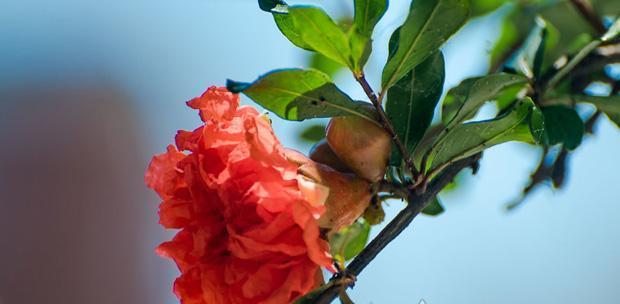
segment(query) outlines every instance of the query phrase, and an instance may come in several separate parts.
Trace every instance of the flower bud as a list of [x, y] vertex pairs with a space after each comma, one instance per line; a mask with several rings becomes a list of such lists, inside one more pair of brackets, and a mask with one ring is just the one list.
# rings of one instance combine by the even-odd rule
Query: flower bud
[[327, 142], [326, 139], [322, 139], [311, 148], [309, 155], [310, 159], [311, 159], [318, 163], [327, 165], [337, 171], [347, 173], [352, 173], [353, 171], [344, 164], [338, 157], [331, 148]]
[[325, 211], [318, 221], [320, 227], [336, 231], [343, 227], [350, 225], [358, 218], [362, 215], [370, 203], [371, 197], [370, 184], [366, 181], [352, 174], [342, 173], [337, 171], [326, 165], [315, 162], [295, 150], [287, 149], [285, 153], [288, 160], [299, 165], [298, 174], [303, 177], [300, 183], [304, 187], [312, 187], [310, 193], [320, 193], [325, 191], [316, 191], [322, 188], [326, 189]]
[[391, 138], [387, 132], [379, 126], [363, 118], [356, 116], [333, 117], [327, 126], [326, 137], [328, 143], [333, 151], [344, 164], [359, 176], [371, 182], [375, 182], [381, 180], [385, 173], [391, 150]]

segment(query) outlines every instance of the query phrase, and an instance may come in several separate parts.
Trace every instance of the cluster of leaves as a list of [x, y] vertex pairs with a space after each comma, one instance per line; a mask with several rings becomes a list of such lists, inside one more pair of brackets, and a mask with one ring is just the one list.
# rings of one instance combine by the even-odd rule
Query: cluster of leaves
[[[595, 0], [592, 5], [584, 0], [557, 1], [550, 0], [416, 0], [411, 3], [408, 17], [393, 33], [388, 44], [389, 56], [383, 68], [379, 94], [366, 91], [377, 110], [368, 110], [367, 101], [354, 100], [337, 87], [329, 76], [341, 67], [349, 70], [356, 81], [365, 86], [364, 69], [372, 50], [372, 36], [375, 27], [388, 8], [388, 0], [354, 0], [354, 17], [337, 23], [321, 8], [309, 6], [290, 6], [281, 0], [258, 0], [260, 9], [271, 14], [279, 30], [293, 45], [313, 53], [313, 69], [285, 69], [268, 72], [253, 82], [228, 81], [227, 88], [234, 92], [241, 93], [282, 118], [295, 121], [349, 115], [355, 115], [383, 126], [389, 123], [403, 147], [394, 147], [386, 180], [393, 183], [421, 188], [453, 163], [477, 154], [490, 147], [510, 141], [519, 141], [542, 147], [543, 159], [524, 195], [540, 182], [553, 179], [555, 186], [561, 185], [568, 153], [580, 145], [584, 134], [591, 130], [591, 122], [603, 113], [620, 126], [620, 85], [618, 77], [609, 72], [611, 64], [620, 62], [620, 22], [616, 18], [620, 11], [620, 0]], [[441, 46], [470, 19], [490, 12], [506, 4], [507, 12], [500, 36], [490, 55], [490, 72], [486, 75], [467, 79], [447, 91], [441, 105], [441, 116], [435, 119], [434, 114], [444, 91], [445, 66]], [[376, 215], [381, 213], [382, 196], [373, 201], [374, 217], [360, 220], [332, 239], [333, 254], [342, 264], [360, 252], [367, 240], [370, 225], [380, 222]], [[496, 117], [486, 120], [475, 120], [477, 113], [488, 102], [495, 102], [498, 110]], [[321, 125], [314, 125], [301, 135], [308, 140], [317, 141], [324, 136]], [[444, 211], [441, 204], [437, 200], [423, 211], [434, 216]], [[602, 83], [609, 87], [608, 92], [595, 94], [591, 92], [592, 84]], [[593, 105], [597, 111], [590, 118], [582, 109], [581, 103]], [[381, 119], [383, 110], [387, 121]]]

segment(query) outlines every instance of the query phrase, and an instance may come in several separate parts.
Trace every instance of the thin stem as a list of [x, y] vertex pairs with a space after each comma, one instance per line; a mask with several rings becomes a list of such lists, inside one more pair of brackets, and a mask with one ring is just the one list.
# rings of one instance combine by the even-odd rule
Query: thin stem
[[382, 107], [381, 103], [373, 91], [366, 79], [364, 75], [356, 75], [355, 78], [362, 87], [364, 91], [372, 103], [375, 107], [380, 119], [380, 123], [381, 123], [383, 127], [389, 134], [399, 150], [406, 165], [411, 174], [412, 174], [413, 180], [417, 180], [419, 173], [415, 167], [411, 158], [411, 156], [406, 146], [404, 145], [395, 131], [394, 128]]
[[[448, 185], [461, 170], [470, 166], [479, 160], [480, 154], [456, 162], [445, 170], [441, 175], [430, 184], [427, 191], [421, 194], [410, 191], [408, 200], [409, 204], [381, 231], [348, 266], [343, 273], [344, 276], [357, 277], [374, 258], [392, 241], [403, 231], [404, 231], [413, 220], [432, 200], [444, 187]], [[320, 295], [316, 297], [314, 303], [325, 304], [331, 303], [339, 294], [341, 286], [337, 284], [334, 284], [323, 290]]]
[[595, 40], [587, 45], [582, 49], [561, 69], [549, 80], [546, 86], [545, 90], [550, 91], [582, 61], [589, 54], [596, 48], [601, 45], [602, 41], [600, 40]]

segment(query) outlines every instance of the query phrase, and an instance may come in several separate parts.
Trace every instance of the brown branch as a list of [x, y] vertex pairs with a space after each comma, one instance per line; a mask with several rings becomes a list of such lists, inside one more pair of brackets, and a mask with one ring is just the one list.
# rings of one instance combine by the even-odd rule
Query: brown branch
[[408, 198], [409, 193], [408, 189], [404, 189], [400, 184], [395, 183], [391, 183], [384, 180], [385, 181], [381, 181], [378, 185], [378, 192], [385, 192], [393, 194], [398, 198], [404, 199]]
[[[417, 195], [414, 190], [409, 192], [408, 205], [380, 232], [348, 266], [345, 270], [336, 277], [329, 282], [339, 281], [343, 277], [357, 277], [372, 260], [392, 241], [403, 231], [405, 230], [412, 221], [432, 200], [443, 188], [447, 186], [462, 169], [470, 167], [480, 159], [481, 153], [456, 162], [452, 165], [444, 170], [438, 177], [431, 182], [426, 192]], [[325, 304], [331, 303], [338, 295], [343, 285], [333, 284], [324, 290], [315, 299], [314, 303]], [[352, 280], [344, 280], [348, 283]]]
[[591, 26], [599, 35], [602, 35], [606, 32], [606, 28], [602, 21], [598, 16], [591, 5], [587, 2], [583, 0], [570, 0], [571, 4], [576, 8], [579, 13]]
[[381, 123], [383, 127], [389, 134], [399, 150], [406, 165], [408, 169], [412, 175], [413, 180], [417, 180], [419, 173], [414, 165], [407, 147], [403, 144], [386, 114], [380, 102], [367, 81], [364, 75], [356, 75], [355, 78], [362, 87], [364, 91], [372, 103], [375, 107], [380, 119], [380, 123]]

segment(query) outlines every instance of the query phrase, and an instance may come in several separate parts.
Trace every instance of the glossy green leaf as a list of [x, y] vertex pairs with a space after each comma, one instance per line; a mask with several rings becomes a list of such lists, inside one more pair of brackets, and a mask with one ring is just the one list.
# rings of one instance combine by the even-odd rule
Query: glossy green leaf
[[371, 37], [375, 26], [381, 18], [385, 13], [387, 9], [388, 5], [388, 0], [354, 0], [354, 23], [358, 32], [363, 35], [367, 37]]
[[308, 126], [304, 129], [300, 135], [300, 138], [308, 142], [310, 142], [314, 143], [319, 141], [325, 138], [325, 130], [326, 126], [322, 124], [316, 124]]
[[262, 106], [287, 120], [302, 120], [312, 118], [328, 117], [350, 115], [356, 115], [371, 121], [376, 122], [374, 113], [362, 102], [355, 101], [338, 89], [324, 73], [316, 70], [286, 69], [273, 71], [262, 76], [252, 83], [245, 83], [228, 80], [227, 87], [231, 92], [244, 94]]
[[289, 14], [293, 22], [294, 27], [304, 43], [314, 50], [337, 62], [350, 67], [353, 66], [350, 59], [351, 53], [348, 37], [341, 29], [324, 11], [317, 7], [299, 6], [293, 6], [288, 8]]
[[458, 160], [468, 157], [492, 146], [509, 141], [524, 141], [531, 142], [533, 141], [527, 121], [531, 111], [534, 105], [531, 99], [527, 98], [518, 102], [513, 109], [502, 116], [494, 119], [457, 125], [435, 144], [430, 152], [428, 162], [427, 168], [431, 169], [442, 168], [447, 165]]
[[574, 109], [561, 105], [554, 105], [541, 108], [544, 116], [545, 130], [549, 145], [559, 144], [563, 144], [565, 148], [572, 150], [579, 146], [582, 140], [584, 129], [584, 125], [582, 120]]
[[503, 90], [516, 86], [521, 86], [527, 83], [527, 79], [518, 75], [500, 73], [471, 79], [467, 79], [457, 86], [449, 91], [442, 105], [442, 120], [448, 129], [449, 128], [473, 117], [485, 102], [495, 99]]
[[[442, 93], [445, 76], [445, 65], [443, 56], [440, 51], [428, 58], [390, 88], [387, 95], [386, 110], [387, 116], [392, 122], [396, 132], [409, 151], [413, 152], [416, 146], [423, 136], [430, 124], [432, 120], [435, 108]], [[391, 164], [398, 165], [401, 163], [402, 157], [397, 149], [392, 149]]]
[[382, 75], [382, 86], [385, 91], [433, 53], [451, 36], [465, 23], [469, 12], [469, 0], [417, 0], [412, 3], [409, 15], [403, 25], [401, 26], [397, 49], [389, 59], [384, 68]]
[[280, 0], [258, 0], [259, 7], [264, 11], [275, 13], [285, 13], [287, 10], [287, 5], [284, 1]]
[[440, 201], [438, 197], [435, 197], [428, 206], [427, 206], [420, 212], [426, 215], [435, 216], [436, 216], [444, 212], [445, 210]]
[[289, 41], [298, 47], [310, 51], [314, 51], [314, 49], [307, 43], [302, 39], [301, 32], [294, 23], [292, 17], [288, 14], [273, 14], [274, 21], [281, 32]]
[[334, 235], [332, 237], [330, 241], [330, 248], [332, 256], [342, 262], [352, 259], [354, 257], [363, 250], [368, 240], [370, 230], [370, 226], [364, 219], [359, 219], [351, 225], [342, 229]]
[[616, 126], [620, 127], [620, 96], [599, 97], [597, 96], [574, 96], [573, 98], [578, 101], [583, 102], [587, 102], [593, 104], [599, 110], [606, 114], [612, 122], [616, 123]]
[[544, 145], [548, 145], [548, 139], [545, 130], [545, 122], [544, 115], [541, 109], [536, 106], [532, 111], [529, 122], [530, 131], [534, 140], [538, 143]]
[[[463, 80], [460, 84], [455, 87], [451, 88], [447, 93], [442, 103], [441, 113], [441, 117], [442, 123], [447, 127], [451, 121], [452, 122], [461, 108], [465, 103], [470, 92], [473, 86], [476, 82], [483, 77], [471, 77]], [[455, 124], [458, 122], [454, 122]], [[478, 106], [481, 107], [482, 105]]]

